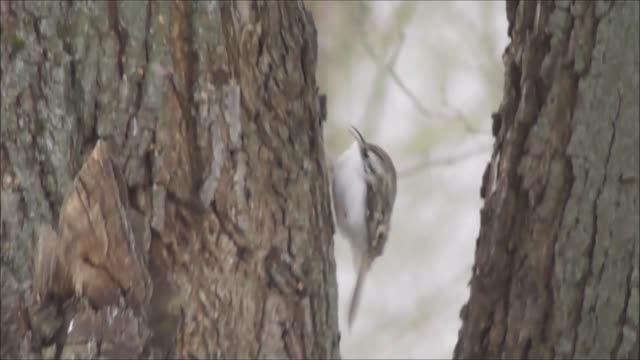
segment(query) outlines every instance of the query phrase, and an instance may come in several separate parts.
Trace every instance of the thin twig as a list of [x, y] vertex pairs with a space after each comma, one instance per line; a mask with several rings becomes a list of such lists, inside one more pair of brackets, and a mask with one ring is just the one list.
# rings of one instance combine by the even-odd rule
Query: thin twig
[[419, 162], [402, 170], [398, 171], [398, 177], [408, 177], [428, 168], [443, 166], [450, 166], [454, 164], [465, 160], [476, 155], [484, 154], [492, 149], [492, 145], [486, 143], [485, 145], [476, 147], [460, 153], [436, 158], [430, 158]]
[[[366, 107], [362, 117], [362, 123], [367, 124], [367, 132], [373, 132], [373, 130], [380, 126], [381, 122], [380, 119], [381, 115], [380, 110], [383, 105], [380, 101], [388, 92], [388, 88], [386, 85], [388, 81], [388, 76], [386, 70], [382, 67], [378, 67], [372, 87], [370, 89]], [[398, 40], [390, 44], [391, 52], [386, 63], [395, 66], [404, 44], [404, 36], [401, 32]]]
[[395, 67], [398, 58], [402, 48], [404, 44], [405, 37], [404, 32], [400, 32], [399, 39], [396, 46], [387, 63], [392, 67]]
[[[367, 53], [377, 65], [383, 67], [396, 84], [409, 99], [419, 112], [426, 118], [436, 118], [437, 114], [429, 110], [407, 86], [396, 71], [393, 65], [395, 61], [391, 62], [385, 62], [377, 55], [368, 41], [363, 31], [361, 31], [362, 41], [362, 45]], [[467, 120], [463, 115], [461, 111], [448, 106], [450, 110], [456, 113], [455, 118], [461, 122], [466, 132], [473, 134], [477, 133], [477, 131]]]
[[[378, 111], [381, 105], [378, 100], [381, 94], [383, 97], [386, 92], [386, 87], [383, 85], [387, 82], [386, 72], [381, 66], [377, 72], [376, 72], [374, 80], [374, 85], [370, 87], [365, 106], [360, 122], [364, 126], [363, 130], [367, 133], [371, 133], [376, 126], [380, 124], [378, 120], [380, 115]], [[398, 58], [404, 43], [404, 36], [401, 32], [400, 39], [390, 46], [396, 45], [389, 58], [389, 64], [395, 64]], [[378, 84], [379, 80], [382, 80], [382, 87]]]

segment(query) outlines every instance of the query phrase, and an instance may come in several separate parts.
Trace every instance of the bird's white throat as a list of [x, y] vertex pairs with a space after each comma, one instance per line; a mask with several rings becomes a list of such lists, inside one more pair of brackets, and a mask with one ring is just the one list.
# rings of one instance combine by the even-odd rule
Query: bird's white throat
[[[355, 244], [351, 242], [353, 246], [364, 248], [366, 239], [366, 184], [363, 163], [358, 145], [355, 141], [353, 145], [343, 152], [335, 162], [333, 184], [336, 223], [339, 231], [342, 235], [356, 241]], [[354, 259], [357, 265], [360, 259]], [[355, 253], [360, 253], [357, 251], [351, 250]]]

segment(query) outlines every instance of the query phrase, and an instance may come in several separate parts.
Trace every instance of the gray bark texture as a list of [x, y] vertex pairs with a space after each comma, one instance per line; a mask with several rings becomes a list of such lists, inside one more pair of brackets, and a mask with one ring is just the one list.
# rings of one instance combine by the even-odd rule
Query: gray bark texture
[[639, 355], [639, 184], [640, 178], [639, 129], [639, 1], [509, 1], [506, 5], [511, 41], [504, 53], [505, 74], [504, 97], [498, 112], [493, 115], [494, 152], [483, 179], [482, 195], [484, 200], [472, 278], [470, 299], [461, 311], [462, 324], [454, 358], [531, 358], [536, 359], [559, 358], [637, 359]]
[[2, 112], [0, 158], [1, 197], [0, 258], [1, 279], [0, 358], [334, 358], [339, 356], [336, 283], [329, 190], [322, 135], [324, 103], [316, 84], [317, 36], [313, 19], [302, 2], [184, 2], [180, 1], [26, 2], [6, 1], [0, 2]]

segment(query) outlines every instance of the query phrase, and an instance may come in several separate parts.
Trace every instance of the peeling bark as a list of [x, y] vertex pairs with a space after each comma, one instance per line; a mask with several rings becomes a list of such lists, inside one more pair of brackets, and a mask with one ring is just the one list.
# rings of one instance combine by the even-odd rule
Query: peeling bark
[[509, 1], [506, 6], [511, 42], [504, 52], [505, 74], [504, 97], [499, 110], [493, 117], [494, 153], [483, 178], [482, 195], [484, 199], [469, 300], [460, 313], [463, 323], [454, 353], [455, 358], [638, 358], [639, 345], [638, 278], [640, 156], [638, 152], [639, 136], [639, 39], [637, 30], [639, 7], [637, 2]]
[[[329, 194], [322, 139], [323, 103], [315, 81], [317, 49], [314, 21], [301, 3], [127, 2], [4, 2], [0, 3], [2, 29], [0, 75], [2, 87], [0, 164], [2, 219], [0, 223], [2, 310], [0, 333], [2, 358], [107, 357], [150, 358], [163, 357], [194, 358], [334, 358], [339, 356], [336, 285]], [[99, 162], [89, 155], [101, 140], [112, 145]], [[87, 212], [69, 212], [63, 203], [88, 204]], [[67, 229], [81, 223], [92, 225], [73, 232]], [[131, 232], [112, 233], [119, 226]], [[83, 172], [83, 166], [103, 170]], [[123, 175], [107, 175], [105, 168]]]

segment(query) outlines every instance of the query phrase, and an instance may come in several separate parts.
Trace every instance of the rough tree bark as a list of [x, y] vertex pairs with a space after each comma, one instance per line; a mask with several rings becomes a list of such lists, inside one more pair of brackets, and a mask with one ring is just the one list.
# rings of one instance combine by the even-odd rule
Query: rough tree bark
[[0, 164], [2, 219], [0, 223], [2, 312], [0, 357], [87, 357], [272, 358], [338, 357], [337, 294], [328, 185], [322, 139], [323, 106], [315, 81], [317, 50], [315, 24], [302, 3], [142, 2], [1, 2], [2, 143], [0, 147]]
[[639, 130], [639, 2], [535, 1], [511, 1], [506, 4], [511, 42], [504, 52], [505, 75], [504, 98], [493, 120], [494, 153], [485, 173], [481, 192], [484, 199], [469, 301], [461, 311], [462, 324], [454, 358], [639, 358], [639, 183], [640, 179]]

